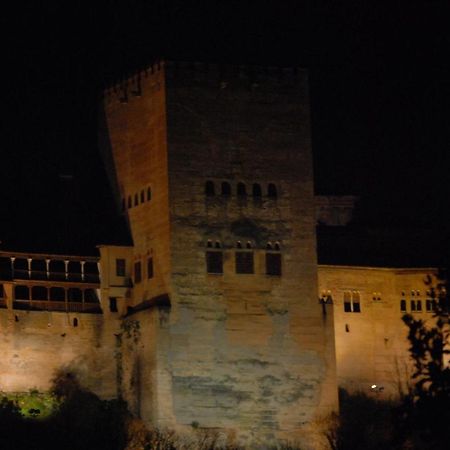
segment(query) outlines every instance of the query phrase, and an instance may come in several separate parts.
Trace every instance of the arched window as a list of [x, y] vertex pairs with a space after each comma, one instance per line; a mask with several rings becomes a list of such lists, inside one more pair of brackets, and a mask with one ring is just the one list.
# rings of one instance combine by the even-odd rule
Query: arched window
[[275, 251], [280, 251], [280, 245], [277, 241], [275, 244]]
[[252, 245], [250, 241], [247, 241], [246, 246], [247, 249], [251, 249], [252, 247]]
[[266, 250], [272, 250], [272, 245], [269, 241], [266, 246]]
[[134, 206], [137, 206], [139, 202], [138, 196], [137, 192], [134, 196]]
[[219, 241], [216, 241], [215, 244], [215, 248], [220, 249], [221, 247], [221, 245]]
[[240, 241], [237, 241], [236, 243], [236, 247], [240, 249], [242, 248], [242, 245]]
[[151, 187], [148, 187], [147, 190], [147, 201], [150, 201], [152, 198], [152, 194]]
[[208, 240], [207, 242], [207, 246], [208, 248], [212, 248], [213, 245], [211, 240]]
[[132, 206], [132, 201], [131, 196], [128, 196], [127, 205], [129, 210]]
[[240, 182], [237, 185], [237, 195], [241, 197], [242, 197], [247, 195], [246, 191], [246, 187], [244, 183]]
[[143, 190], [141, 190], [140, 197], [140, 202], [143, 203], [145, 202], [145, 191]]
[[268, 197], [275, 198], [277, 197], [277, 189], [275, 185], [276, 184], [270, 183], [268, 185], [268, 189], [267, 193]]
[[345, 291], [344, 294], [344, 311], [347, 312], [352, 312], [359, 313], [361, 312], [360, 301], [360, 295], [359, 291]]
[[227, 182], [222, 182], [221, 189], [221, 194], [224, 196], [231, 196], [231, 187], [229, 183]]
[[400, 302], [400, 311], [402, 312], [406, 312], [406, 300], [404, 299], [403, 298]]
[[260, 184], [255, 183], [253, 186], [252, 191], [253, 197], [258, 198], [262, 197], [262, 190]]
[[75, 318], [73, 320], [73, 327], [78, 327], [78, 320], [79, 319]]
[[209, 180], [205, 182], [205, 195], [208, 196], [214, 196], [215, 194], [215, 189], [214, 182]]

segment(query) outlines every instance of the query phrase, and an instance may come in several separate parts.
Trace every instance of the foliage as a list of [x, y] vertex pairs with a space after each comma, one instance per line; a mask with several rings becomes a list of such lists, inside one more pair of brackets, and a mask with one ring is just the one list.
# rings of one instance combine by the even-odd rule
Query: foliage
[[435, 307], [432, 326], [407, 314], [402, 319], [409, 329], [408, 338], [411, 344], [410, 353], [414, 363], [413, 384], [411, 394], [404, 399], [405, 433], [410, 435], [413, 443], [421, 448], [446, 448], [450, 439], [448, 424], [450, 420], [450, 371], [449, 360], [450, 350], [449, 299], [447, 285], [447, 278], [441, 279], [434, 288], [431, 284], [431, 277], [427, 283], [430, 288], [431, 298]]
[[17, 408], [20, 415], [26, 417], [31, 417], [41, 419], [51, 416], [58, 406], [57, 400], [52, 393], [40, 392], [36, 389], [32, 389], [27, 392], [8, 393], [2, 393], [0, 394], [3, 398], [12, 401]]
[[332, 429], [327, 433], [327, 437], [332, 447], [341, 450], [368, 450], [389, 449], [396, 448], [397, 442], [396, 424], [398, 421], [398, 407], [395, 403], [388, 401], [370, 397], [363, 393], [359, 393], [350, 395], [344, 390], [340, 390], [339, 394], [340, 400], [340, 415], [335, 425], [336, 429]]

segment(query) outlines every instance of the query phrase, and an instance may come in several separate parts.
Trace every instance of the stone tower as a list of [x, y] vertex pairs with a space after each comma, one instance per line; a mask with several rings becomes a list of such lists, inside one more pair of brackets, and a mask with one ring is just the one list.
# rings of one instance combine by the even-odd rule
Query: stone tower
[[314, 422], [337, 407], [332, 306], [318, 303], [316, 245], [307, 74], [304, 70], [159, 63], [104, 92], [105, 133], [120, 205], [128, 221], [134, 244], [129, 264], [132, 269], [132, 295], [122, 300], [128, 308], [127, 318], [140, 322], [141, 341], [129, 350], [130, 383], [139, 387], [129, 391], [129, 400], [143, 419], [164, 427], [179, 428], [194, 426], [231, 430], [244, 442], [278, 439], [298, 440], [307, 446]]

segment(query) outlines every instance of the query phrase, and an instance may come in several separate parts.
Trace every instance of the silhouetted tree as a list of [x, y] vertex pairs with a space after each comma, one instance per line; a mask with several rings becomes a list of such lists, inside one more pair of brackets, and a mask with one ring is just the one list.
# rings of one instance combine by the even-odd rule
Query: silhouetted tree
[[417, 320], [409, 314], [403, 316], [403, 320], [409, 329], [408, 336], [411, 345], [409, 350], [414, 363], [413, 381], [410, 395], [405, 397], [404, 402], [406, 421], [406, 433], [412, 437], [414, 444], [423, 449], [428, 448], [448, 448], [450, 436], [449, 428], [450, 418], [450, 374], [449, 357], [450, 353], [449, 304], [448, 278], [446, 272], [441, 272], [436, 285], [432, 286], [431, 276], [427, 282], [431, 295], [431, 299], [434, 310], [431, 324], [421, 320]]

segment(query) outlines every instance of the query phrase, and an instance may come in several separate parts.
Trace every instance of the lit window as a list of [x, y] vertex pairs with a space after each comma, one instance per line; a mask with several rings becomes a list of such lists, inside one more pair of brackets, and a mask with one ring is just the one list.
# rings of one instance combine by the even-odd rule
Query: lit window
[[235, 253], [235, 266], [237, 274], [254, 274], [254, 261], [253, 252], [245, 251], [240, 251]]
[[222, 274], [223, 272], [223, 255], [221, 251], [207, 251], [206, 254], [206, 261], [207, 273], [214, 274]]
[[125, 275], [126, 262], [125, 259], [118, 258], [117, 260], [116, 258], [116, 276], [124, 277]]
[[140, 283], [142, 279], [142, 266], [140, 261], [134, 263], [134, 275], [135, 283]]

